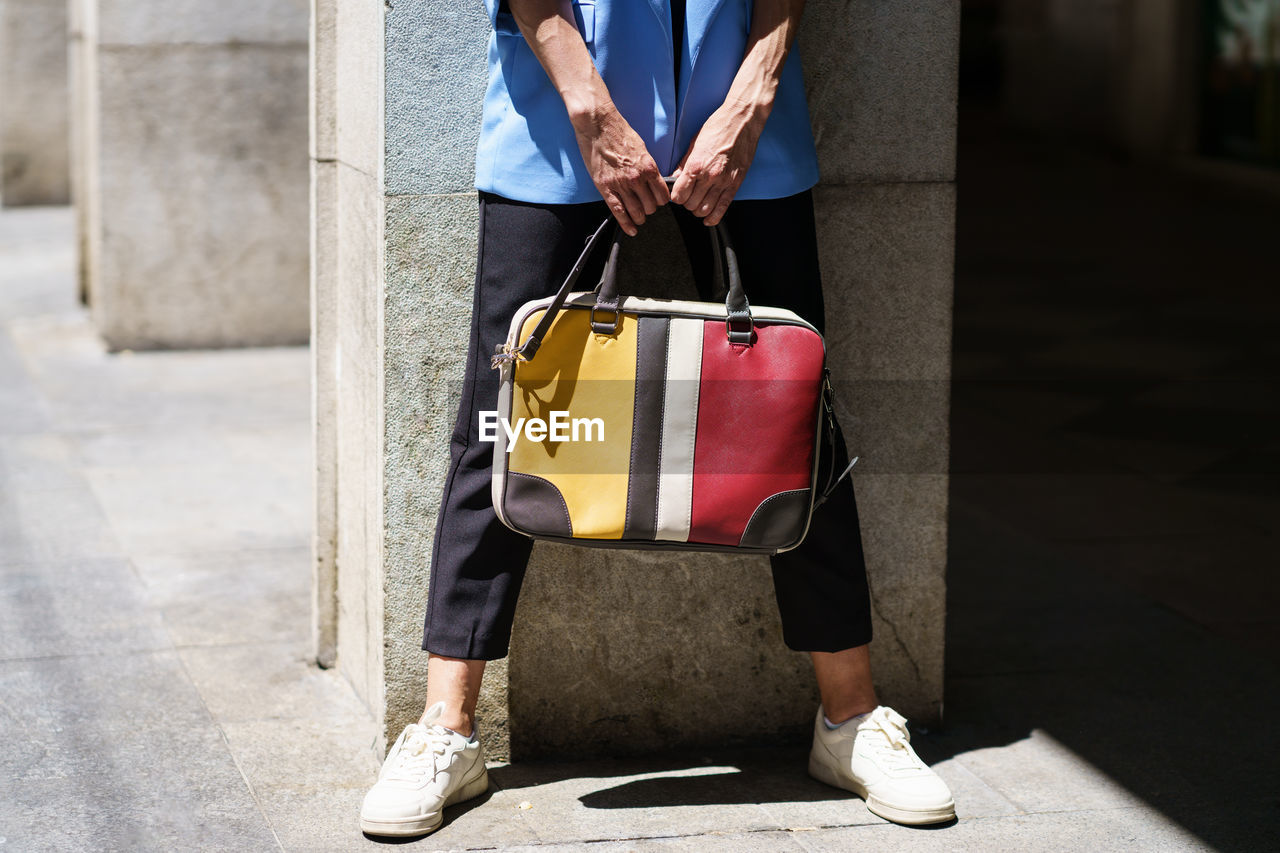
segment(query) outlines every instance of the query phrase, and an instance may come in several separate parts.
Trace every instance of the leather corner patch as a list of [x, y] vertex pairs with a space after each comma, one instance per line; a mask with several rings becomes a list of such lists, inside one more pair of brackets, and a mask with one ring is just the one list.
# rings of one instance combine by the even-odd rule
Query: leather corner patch
[[798, 489], [774, 494], [763, 500], [754, 511], [744, 531], [739, 544], [743, 547], [764, 548], [784, 548], [794, 545], [803, 535], [811, 501], [809, 489]]
[[513, 526], [529, 534], [572, 537], [572, 525], [567, 505], [559, 489], [550, 481], [534, 475], [508, 471], [503, 510], [506, 517]]

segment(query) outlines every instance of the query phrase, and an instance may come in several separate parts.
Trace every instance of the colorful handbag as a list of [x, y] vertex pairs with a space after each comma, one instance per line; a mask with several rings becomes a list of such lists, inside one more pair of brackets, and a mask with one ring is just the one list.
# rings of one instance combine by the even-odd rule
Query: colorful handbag
[[[823, 338], [811, 324], [789, 310], [748, 306], [735, 253], [722, 226], [711, 227], [716, 284], [727, 291], [725, 304], [618, 295], [617, 262], [623, 236], [610, 219], [596, 229], [556, 296], [525, 303], [513, 317], [507, 341], [496, 349], [492, 366], [502, 371], [497, 411], [481, 414], [481, 438], [495, 442], [491, 498], [498, 516], [508, 527], [531, 537], [591, 546], [649, 549], [730, 550], [772, 554], [793, 548], [803, 541], [814, 506], [824, 498], [817, 486], [822, 426], [833, 429]], [[610, 231], [613, 236], [609, 258], [596, 291], [569, 293], [592, 252]]]

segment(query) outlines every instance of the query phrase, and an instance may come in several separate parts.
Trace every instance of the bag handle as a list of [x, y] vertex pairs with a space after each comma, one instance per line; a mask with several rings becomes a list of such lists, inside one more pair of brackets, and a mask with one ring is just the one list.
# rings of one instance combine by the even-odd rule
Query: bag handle
[[611, 224], [616, 228], [616, 221], [610, 216], [602, 223], [588, 239], [585, 247], [567, 277], [524, 344], [514, 348], [505, 342], [497, 346], [491, 360], [491, 367], [498, 370], [504, 361], [531, 360], [562, 307], [565, 300], [577, 281], [588, 259]]
[[[754, 326], [748, 301], [742, 284], [738, 260], [727, 230], [721, 222], [709, 229], [712, 244], [714, 285], [716, 290], [726, 289], [726, 333], [730, 343], [749, 346], [754, 342]], [[616, 333], [621, 298], [618, 291], [617, 276], [617, 264], [623, 233], [620, 229], [615, 229], [612, 246], [601, 280], [596, 289], [597, 299], [591, 310], [591, 325], [594, 332], [604, 334]], [[598, 319], [598, 315], [607, 312], [612, 316], [606, 320]]]
[[[602, 278], [595, 288], [597, 300], [591, 309], [591, 323], [594, 333], [616, 334], [620, 301], [617, 286], [617, 262], [623, 235], [613, 216], [608, 216], [588, 239], [586, 245], [563, 283], [526, 341], [516, 348], [505, 342], [497, 346], [491, 360], [491, 367], [498, 370], [505, 361], [532, 360], [592, 253], [608, 234], [611, 242], [610, 253]], [[727, 229], [720, 223], [710, 229], [714, 259], [714, 280], [717, 290], [728, 283], [726, 301], [726, 328], [729, 342], [749, 346], [755, 341], [754, 325], [742, 283], [736, 254], [729, 240]], [[612, 313], [611, 320], [601, 320], [596, 318], [603, 312]]]

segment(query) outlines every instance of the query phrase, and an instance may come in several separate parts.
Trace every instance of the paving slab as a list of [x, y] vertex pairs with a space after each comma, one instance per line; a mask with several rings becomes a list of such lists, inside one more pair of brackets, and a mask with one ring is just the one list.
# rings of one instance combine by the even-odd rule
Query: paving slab
[[806, 773], [807, 747], [763, 748], [722, 750], [632, 759], [578, 763], [528, 762], [496, 767], [490, 774], [495, 784], [528, 806], [526, 816], [541, 839], [561, 841], [692, 835], [700, 833], [750, 833], [799, 827], [836, 826], [881, 822], [856, 797], [812, 780]]
[[[993, 594], [985, 606], [954, 607], [950, 635], [959, 660], [949, 682], [948, 726], [921, 751], [931, 760], [951, 756], [1026, 812], [1139, 806], [1173, 817], [1213, 844], [1239, 850], [1248, 837], [1248, 823], [1227, 817], [1252, 811], [1280, 796], [1273, 769], [1280, 765], [1280, 740], [1267, 720], [1280, 686], [1277, 664], [1250, 652], [1117, 584], [1111, 594], [1132, 599], [1128, 606], [1093, 606], [1087, 597], [1065, 597], [1054, 618], [1039, 626], [1020, 615], [1017, 598]], [[996, 590], [1009, 576], [994, 551], [983, 561], [976, 542], [969, 557], [952, 565], [952, 589]], [[1085, 591], [1106, 586], [1106, 574], [1046, 552], [1036, 571], [1054, 590], [1069, 580]], [[958, 511], [958, 529], [981, 533], [980, 542], [1019, 543], [1018, 534], [967, 509]], [[1216, 719], [1249, 736], [1225, 742], [1205, 739], [1202, 720]], [[1071, 638], [1076, 638], [1081, 659], [1070, 661]], [[987, 658], [1021, 666], [987, 667]]]
[[795, 835], [806, 850], [815, 853], [845, 853], [852, 850], [901, 851], [905, 853], [931, 853], [935, 851], [1024, 851], [1028, 853], [1074, 853], [1084, 850], [1099, 853], [1114, 851], [1211, 851], [1215, 849], [1168, 819], [1144, 809], [1113, 809], [1102, 811], [1079, 811], [1051, 814], [1019, 815], [968, 820], [934, 829], [904, 827], [888, 824]]
[[[323, 851], [345, 851], [386, 850], [389, 844], [362, 836], [357, 817], [368, 786], [345, 787], [308, 781], [292, 785], [255, 784], [254, 793], [262, 810], [269, 820], [283, 850], [304, 853], [319, 853]], [[438, 849], [419, 845], [420, 849]]]
[[64, 490], [86, 487], [86, 481], [75, 460], [74, 444], [61, 435], [50, 433], [0, 435], [0, 479], [6, 492], [20, 492]]
[[295, 634], [288, 642], [277, 642], [192, 646], [178, 649], [178, 654], [190, 678], [200, 692], [211, 715], [220, 723], [237, 723], [264, 720], [297, 720], [346, 721], [369, 718], [368, 712], [336, 671], [319, 669], [309, 655], [309, 644]]
[[140, 581], [126, 560], [99, 559], [79, 561], [59, 561], [55, 569], [48, 563], [10, 564], [0, 567], [0, 611], [7, 615], [0, 623], [0, 660], [45, 658], [72, 655], [92, 655], [107, 663], [116, 655], [170, 648], [171, 642], [157, 613], [147, 608]]
[[76, 306], [76, 290], [63, 285], [73, 280], [75, 257], [74, 243], [70, 236], [73, 225], [71, 208], [64, 206], [25, 207], [22, 211], [5, 211], [0, 224], [0, 253], [5, 261], [0, 266], [0, 322], [14, 318], [73, 310]]
[[251, 787], [266, 786], [290, 786], [323, 790], [336, 787], [367, 788], [377, 769], [370, 750], [351, 749], [351, 745], [372, 743], [374, 737], [366, 719], [348, 717], [325, 719], [271, 719], [221, 723], [220, 727], [240, 769]]
[[9, 322], [9, 332], [35, 383], [46, 398], [54, 428], [74, 432], [145, 426], [153, 429], [223, 425], [245, 426], [269, 423], [294, 423], [304, 438], [310, 404], [306, 384], [309, 360], [305, 348], [283, 347], [220, 351], [109, 353], [82, 311], [24, 316]]
[[72, 560], [105, 556], [123, 556], [123, 552], [100, 507], [86, 489], [55, 489], [22, 491], [10, 490], [0, 492], [0, 563], [24, 563], [64, 559]]
[[[86, 475], [118, 538], [128, 551], [141, 557], [178, 553], [291, 548], [306, 539], [308, 496], [304, 483], [280, 482], [252, 463], [220, 462], [211, 459], [199, 465], [143, 466], [86, 469]], [[209, 513], [209, 506], [220, 506], [218, 513]]]
[[182, 646], [276, 643], [302, 640], [309, 635], [310, 551], [296, 546], [255, 550], [210, 550], [197, 553], [139, 554], [132, 561], [144, 584], [148, 603], [160, 613], [175, 644]]
[[[529, 804], [523, 816], [539, 839], [580, 842], [675, 835], [693, 835], [719, 831], [754, 831], [779, 828], [773, 817], [758, 804], [770, 794], [762, 773], [745, 774], [737, 765], [713, 764], [635, 772], [646, 764], [632, 765], [604, 762], [590, 765], [567, 765], [553, 769], [554, 779], [514, 765], [491, 772], [494, 782], [519, 802]], [[616, 765], [623, 775], [601, 775]]]
[[1095, 767], [1045, 732], [1035, 729], [1028, 737], [1005, 746], [967, 751], [956, 760], [978, 777], [985, 780], [1020, 811], [1027, 813], [1142, 808], [1143, 800], [1114, 780], [1098, 774]]
[[[440, 829], [420, 841], [422, 847], [432, 850], [446, 850], [507, 849], [536, 844], [540, 846], [561, 837], [557, 831], [543, 837], [535, 831], [536, 822], [530, 819], [530, 804], [517, 792], [505, 791], [493, 784], [492, 773], [490, 791], [483, 797], [445, 809], [444, 823]], [[589, 849], [595, 846], [573, 842], [578, 849]]]
[[[189, 767], [188, 772], [199, 779], [154, 772], [146, 777], [123, 778], [113, 767], [103, 772], [88, 771], [69, 779], [24, 783], [6, 805], [6, 819], [2, 825], [8, 847], [15, 850], [52, 851], [120, 850], [137, 851], [275, 850], [280, 848], [272, 829], [234, 770], [218, 775], [202, 762]], [[195, 752], [217, 747], [221, 742], [213, 736], [202, 741], [190, 739], [176, 745]]]
[[922, 744], [918, 751], [948, 785], [954, 797], [958, 821], [965, 821], [977, 818], [996, 817], [1019, 813], [1023, 810], [1009, 797], [973, 771], [957, 757], [947, 759], [935, 758], [935, 748], [930, 744]]
[[758, 851], [778, 851], [799, 853], [805, 849], [798, 840], [800, 834], [781, 831], [762, 831], [747, 833], [726, 832], [686, 836], [675, 836], [595, 842], [588, 845], [572, 843], [568, 844], [555, 843], [504, 848], [515, 853], [543, 853], [547, 851], [600, 851], [604, 853], [629, 853], [633, 851], [663, 851], [699, 853], [706, 850], [751, 853]]
[[28, 377], [21, 359], [6, 330], [0, 325], [0, 435], [36, 433], [48, 427], [48, 414], [43, 401]]
[[275, 845], [270, 827], [257, 807], [224, 740], [172, 651], [108, 656], [82, 655], [26, 661], [0, 662], [0, 736], [6, 744], [22, 744], [17, 753], [7, 748], [0, 757], [8, 783], [0, 816], [13, 849], [193, 849], [206, 844], [247, 850]]
[[51, 434], [0, 435], [0, 564], [63, 559], [84, 559], [124, 555], [101, 507], [90, 493], [83, 472], [74, 465], [72, 446], [64, 436]]

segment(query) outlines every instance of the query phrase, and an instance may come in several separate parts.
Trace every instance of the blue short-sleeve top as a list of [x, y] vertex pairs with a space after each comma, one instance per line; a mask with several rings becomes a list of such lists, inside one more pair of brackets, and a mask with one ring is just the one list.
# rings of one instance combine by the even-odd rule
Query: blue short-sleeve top
[[[572, 0], [574, 19], [617, 108], [643, 140], [664, 176], [675, 170], [705, 120], [722, 104], [745, 53], [752, 0], [687, 0], [677, 82], [669, 0]], [[588, 175], [564, 103], [509, 13], [500, 9], [500, 0], [485, 0], [493, 27], [488, 44], [488, 78], [476, 164], [476, 188], [516, 200], [540, 203], [579, 203], [600, 200], [600, 194]], [[794, 46], [785, 65], [773, 107], [758, 144], [754, 160], [735, 199], [781, 198], [808, 189], [818, 181], [818, 167], [806, 101], [799, 52]]]

